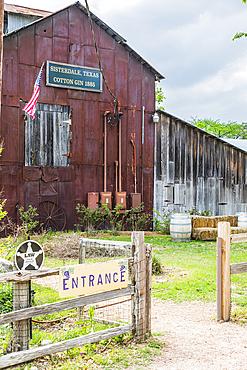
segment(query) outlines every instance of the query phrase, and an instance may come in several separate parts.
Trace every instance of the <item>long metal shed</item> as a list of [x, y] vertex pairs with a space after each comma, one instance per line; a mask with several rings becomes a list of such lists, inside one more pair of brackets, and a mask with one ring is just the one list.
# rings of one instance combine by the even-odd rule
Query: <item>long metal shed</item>
[[191, 124], [163, 111], [158, 111], [159, 121], [156, 125], [155, 134], [155, 155], [154, 178], [154, 209], [161, 213], [180, 212], [191, 210], [195, 207], [198, 211], [211, 210], [213, 215], [233, 215], [237, 212], [247, 212], [247, 152], [239, 147], [206, 132]]

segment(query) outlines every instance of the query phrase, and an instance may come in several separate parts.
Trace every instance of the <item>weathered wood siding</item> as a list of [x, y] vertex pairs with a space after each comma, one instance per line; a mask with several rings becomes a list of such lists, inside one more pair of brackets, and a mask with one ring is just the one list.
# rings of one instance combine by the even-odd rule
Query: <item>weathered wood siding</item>
[[211, 209], [213, 215], [232, 215], [240, 211], [247, 211], [247, 178], [246, 174], [247, 158], [247, 153], [199, 129], [194, 126], [168, 114], [160, 111], [159, 113], [160, 121], [156, 124], [155, 141], [154, 195], [154, 209], [161, 213], [170, 211], [181, 212], [187, 210], [191, 210], [194, 206], [199, 211], [207, 210]]

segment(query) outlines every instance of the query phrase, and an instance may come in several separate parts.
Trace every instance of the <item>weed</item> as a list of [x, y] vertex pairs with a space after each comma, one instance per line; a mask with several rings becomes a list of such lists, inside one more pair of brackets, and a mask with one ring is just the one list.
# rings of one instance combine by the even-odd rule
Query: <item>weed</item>
[[161, 214], [158, 211], [154, 210], [152, 211], [157, 214], [157, 215], [158, 216], [153, 218], [154, 228], [155, 231], [162, 234], [169, 234], [170, 228], [170, 212]]
[[212, 211], [211, 209], [207, 210], [202, 210], [201, 212], [195, 207], [194, 207], [190, 210], [184, 212], [187, 213], [191, 215], [208, 216], [206, 217], [212, 216]]
[[76, 209], [76, 210], [79, 215], [79, 226], [86, 230], [87, 234], [91, 235], [95, 233], [97, 229], [97, 227], [104, 219], [104, 212], [103, 214], [101, 208], [92, 209], [91, 207], [87, 207], [84, 205], [77, 204]]
[[130, 228], [130, 230], [143, 231], [147, 230], [152, 220], [152, 216], [151, 215], [144, 212], [144, 203], [141, 203], [140, 206], [131, 209], [126, 211], [126, 221]]
[[7, 284], [0, 284], [0, 314], [2, 314], [10, 312], [13, 310], [13, 293], [12, 286]]
[[38, 208], [32, 207], [30, 204], [27, 210], [28, 211], [24, 211], [24, 207], [22, 205], [19, 209], [20, 218], [21, 224], [21, 229], [24, 234], [27, 235], [33, 232], [35, 228], [39, 225], [39, 221], [38, 221], [34, 219], [38, 216], [37, 209]]
[[152, 273], [153, 275], [157, 275], [162, 274], [163, 270], [162, 269], [162, 264], [160, 258], [158, 258], [158, 257], [154, 255], [152, 258]]

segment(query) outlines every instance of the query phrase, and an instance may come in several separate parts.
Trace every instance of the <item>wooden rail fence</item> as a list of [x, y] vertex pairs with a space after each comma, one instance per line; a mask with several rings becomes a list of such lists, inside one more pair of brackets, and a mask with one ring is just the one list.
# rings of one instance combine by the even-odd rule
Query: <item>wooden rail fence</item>
[[[6, 368], [12, 366], [44, 356], [67, 350], [76, 347], [84, 346], [85, 344], [97, 342], [119, 335], [132, 332], [133, 336], [137, 342], [144, 341], [151, 332], [151, 284], [152, 262], [152, 246], [144, 243], [144, 232], [132, 232], [132, 257], [128, 259], [131, 269], [131, 283], [127, 288], [81, 296], [74, 298], [49, 304], [31, 307], [20, 298], [20, 302], [19, 307], [12, 312], [0, 315], [0, 324], [4, 324], [13, 322], [16, 329], [21, 328], [19, 333], [15, 332], [15, 341], [14, 352], [0, 357], [0, 369]], [[43, 315], [81, 307], [115, 298], [127, 296], [131, 294], [131, 301], [132, 323], [123, 325], [102, 331], [92, 333], [76, 338], [36, 348], [29, 349], [29, 332], [28, 327], [30, 318]], [[59, 268], [36, 271], [18, 271], [0, 274], [0, 283], [14, 282], [17, 286], [15, 300], [17, 300], [18, 294], [22, 290], [22, 286], [27, 284], [30, 280], [42, 277], [55, 275], [59, 274]]]
[[231, 301], [231, 286], [230, 277], [232, 274], [245, 273], [247, 272], [247, 262], [238, 263], [230, 264], [230, 244], [233, 243], [247, 242], [247, 234], [240, 234], [230, 235], [230, 222], [219, 222], [218, 227], [217, 250], [217, 321], [227, 321], [230, 319]]

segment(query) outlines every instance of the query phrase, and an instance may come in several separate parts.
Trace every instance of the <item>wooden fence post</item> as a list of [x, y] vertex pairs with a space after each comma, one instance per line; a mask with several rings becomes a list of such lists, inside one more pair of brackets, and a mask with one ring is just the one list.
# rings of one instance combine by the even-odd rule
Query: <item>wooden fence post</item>
[[217, 321], [219, 321], [223, 319], [222, 314], [222, 238], [218, 237], [217, 240], [217, 281], [216, 285], [217, 289], [216, 291], [217, 307]]
[[218, 222], [218, 237], [222, 239], [221, 269], [222, 283], [222, 319], [227, 322], [230, 318], [230, 222]]
[[133, 334], [137, 342], [141, 342], [145, 340], [146, 336], [146, 273], [146, 246], [144, 240], [144, 232], [142, 231], [138, 232], [134, 231], [131, 236], [132, 246], [132, 257], [134, 258], [134, 262], [133, 266], [134, 270], [134, 277], [135, 289], [134, 296], [132, 300], [132, 310], [133, 330]]
[[151, 304], [152, 300], [151, 299], [152, 279], [152, 245], [150, 244], [146, 244], [146, 334], [151, 337]]
[[[83, 239], [80, 239], [79, 244], [79, 264], [83, 264], [85, 263], [86, 249], [85, 245], [83, 243]], [[80, 306], [82, 307], [78, 307], [77, 311], [77, 315], [78, 321], [83, 320], [84, 310], [84, 306]]]
[[[26, 320], [16, 321], [13, 324], [13, 338], [11, 339], [11, 343], [8, 343], [11, 347], [10, 351], [14, 352], [18, 351], [29, 350], [29, 340], [30, 336], [29, 321], [27, 318]], [[20, 309], [29, 307], [29, 281], [24, 281], [26, 282], [13, 283], [13, 312]]]

